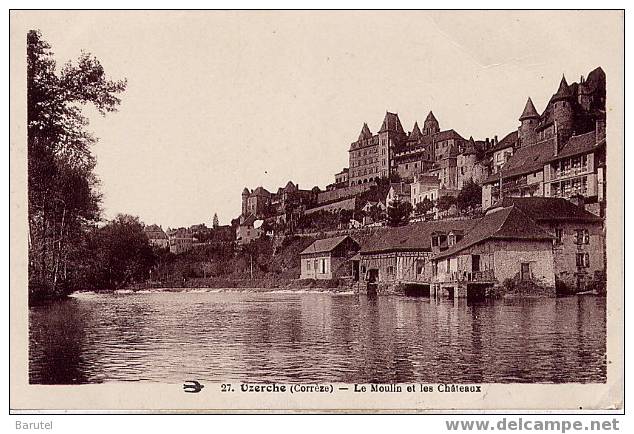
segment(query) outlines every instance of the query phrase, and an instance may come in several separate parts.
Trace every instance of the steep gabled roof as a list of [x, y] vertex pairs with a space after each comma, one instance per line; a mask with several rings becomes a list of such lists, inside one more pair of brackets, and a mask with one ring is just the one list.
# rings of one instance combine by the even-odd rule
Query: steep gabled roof
[[518, 139], [518, 131], [514, 130], [508, 134], [503, 138], [493, 147], [488, 150], [487, 153], [491, 153], [507, 148], [516, 146]]
[[411, 133], [408, 138], [408, 141], [417, 141], [421, 139], [422, 135], [422, 133], [416, 121], [411, 132]]
[[368, 238], [361, 248], [361, 254], [394, 252], [395, 251], [431, 251], [431, 237], [434, 232], [467, 231], [477, 223], [478, 219], [466, 219], [464, 220], [442, 220], [409, 224], [405, 226], [384, 229], [374, 234]]
[[390, 132], [396, 132], [401, 134], [405, 134], [405, 133], [397, 113], [386, 112], [386, 114], [380, 130], [379, 131], [380, 133], [389, 131]]
[[267, 190], [265, 189], [261, 186], [260, 186], [256, 188], [252, 194], [252, 195], [259, 196], [269, 196], [272, 194]]
[[433, 122], [439, 123], [438, 122], [434, 115], [431, 109], [427, 116], [425, 120], [425, 123], [430, 122], [430, 121]]
[[435, 255], [433, 259], [440, 259], [450, 256], [488, 239], [538, 240], [549, 240], [553, 237], [545, 231], [533, 220], [525, 213], [515, 206], [506, 207], [488, 213], [478, 221], [478, 223], [459, 241], [453, 246], [446, 250]]
[[373, 137], [372, 136], [372, 134], [367, 124], [368, 123], [364, 123], [362, 129], [358, 138], [359, 141]]
[[465, 140], [462, 136], [452, 129], [449, 130], [441, 131], [433, 135], [434, 141], [436, 142], [450, 139], [454, 139]]
[[475, 142], [472, 136], [471, 136], [469, 140], [468, 140], [464, 149], [462, 153], [465, 155], [476, 154], [477, 151]]
[[539, 118], [539, 115], [530, 97], [529, 97], [526, 104], [524, 109], [519, 119], [521, 121], [532, 118]]
[[284, 188], [284, 192], [288, 193], [293, 192], [297, 190], [297, 187], [290, 179]]
[[393, 189], [396, 194], [401, 195], [409, 195], [411, 190], [411, 185], [408, 183], [402, 182], [398, 182], [400, 183], [391, 183], [390, 186], [390, 190], [392, 190]]
[[522, 147], [516, 150], [513, 156], [511, 156], [507, 163], [502, 166], [501, 173], [493, 174], [484, 182], [488, 183], [499, 180], [500, 176], [504, 178], [517, 176], [543, 170], [543, 167], [554, 155], [555, 138], [550, 138], [529, 146]]
[[331, 252], [335, 249], [348, 238], [355, 244], [358, 245], [352, 238], [347, 235], [331, 238], [317, 240], [300, 253], [300, 255], [308, 254], [323, 253]]
[[605, 138], [596, 143], [596, 131], [592, 131], [587, 133], [575, 136], [572, 136], [560, 151], [557, 156], [554, 156], [551, 161], [580, 154], [587, 153], [595, 150], [605, 144]]
[[520, 209], [530, 217], [537, 222], [546, 221], [570, 221], [601, 222], [601, 218], [574, 204], [565, 198], [543, 197], [505, 197], [494, 206], [496, 207], [507, 207], [514, 206]]

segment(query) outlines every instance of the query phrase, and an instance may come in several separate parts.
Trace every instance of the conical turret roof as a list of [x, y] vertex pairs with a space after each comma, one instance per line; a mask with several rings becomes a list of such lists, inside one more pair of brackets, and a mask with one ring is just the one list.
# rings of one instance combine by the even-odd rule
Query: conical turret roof
[[359, 140], [367, 139], [372, 137], [372, 134], [367, 124], [368, 123], [364, 123], [358, 139]]
[[519, 119], [521, 121], [532, 118], [537, 118], [540, 116], [535, 108], [533, 103], [530, 97], [529, 97], [527, 101], [524, 109]]
[[553, 101], [558, 100], [566, 99], [572, 96], [572, 95], [564, 75], [562, 78], [557, 92], [553, 95], [552, 99]]

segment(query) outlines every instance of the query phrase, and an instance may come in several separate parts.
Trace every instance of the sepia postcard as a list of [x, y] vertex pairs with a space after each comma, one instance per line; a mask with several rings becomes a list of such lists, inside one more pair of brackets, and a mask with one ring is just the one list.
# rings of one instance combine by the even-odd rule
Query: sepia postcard
[[624, 395], [624, 152], [624, 12], [616, 10], [219, 11], [12, 10], [10, 20], [10, 408], [13, 414], [48, 412], [289, 413], [622, 412]]

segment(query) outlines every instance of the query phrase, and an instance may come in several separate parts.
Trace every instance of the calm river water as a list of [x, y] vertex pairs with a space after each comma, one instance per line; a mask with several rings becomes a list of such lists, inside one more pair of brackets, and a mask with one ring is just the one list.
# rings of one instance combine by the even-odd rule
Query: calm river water
[[30, 383], [59, 384], [140, 381], [179, 383], [193, 379], [210, 382], [332, 382], [355, 383], [430, 382], [604, 382], [606, 378], [606, 359], [605, 298], [590, 296], [547, 299], [509, 299], [469, 304], [465, 301], [436, 301], [425, 298], [387, 297], [369, 298], [362, 296], [321, 293], [259, 293], [186, 291], [124, 294], [78, 294], [69, 300], [30, 308]]

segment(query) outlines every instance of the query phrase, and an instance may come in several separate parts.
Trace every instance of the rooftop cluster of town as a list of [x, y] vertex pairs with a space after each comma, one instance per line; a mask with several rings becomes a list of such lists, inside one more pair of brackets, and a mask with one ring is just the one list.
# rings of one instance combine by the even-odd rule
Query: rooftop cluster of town
[[[321, 279], [350, 278], [360, 290], [399, 291], [421, 286], [431, 294], [449, 292], [457, 296], [494, 287], [493, 282], [521, 289], [527, 281], [532, 291], [553, 292], [557, 286], [582, 290], [599, 285], [605, 280], [604, 225], [606, 181], [606, 76], [600, 67], [570, 85], [564, 77], [540, 115], [530, 97], [520, 115], [517, 130], [482, 140], [467, 139], [453, 129], [441, 130], [439, 121], [430, 110], [421, 127], [415, 122], [410, 132], [405, 131], [397, 113], [387, 112], [376, 134], [364, 123], [356, 140], [349, 145], [349, 166], [334, 175], [334, 182], [324, 188], [302, 189], [291, 181], [273, 193], [262, 187], [243, 189], [241, 215], [228, 226], [213, 228], [221, 239], [233, 239], [239, 247], [266, 235], [319, 234], [321, 239], [302, 253], [301, 278]], [[177, 254], [199, 242], [194, 235], [196, 228], [182, 229], [165, 233], [155, 225], [147, 227], [151, 243], [168, 247]], [[362, 245], [355, 241], [354, 232], [372, 229], [376, 235]]]

